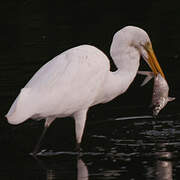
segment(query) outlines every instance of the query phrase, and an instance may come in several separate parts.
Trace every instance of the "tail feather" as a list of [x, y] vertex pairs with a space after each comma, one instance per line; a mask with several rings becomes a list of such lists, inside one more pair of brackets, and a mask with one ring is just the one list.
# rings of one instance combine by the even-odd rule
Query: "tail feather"
[[27, 100], [29, 96], [30, 90], [29, 88], [23, 88], [17, 98], [16, 98], [9, 111], [5, 116], [10, 124], [19, 124], [25, 121], [26, 119], [30, 118], [31, 114], [31, 113], [27, 106]]
[[16, 111], [17, 103], [19, 95], [15, 100], [11, 106], [10, 111], [9, 109], [8, 113], [4, 116], [8, 118], [10, 116]]

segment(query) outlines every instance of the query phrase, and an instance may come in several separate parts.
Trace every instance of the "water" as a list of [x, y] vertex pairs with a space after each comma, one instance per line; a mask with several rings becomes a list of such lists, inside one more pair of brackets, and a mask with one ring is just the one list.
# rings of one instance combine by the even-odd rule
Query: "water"
[[[54, 151], [56, 145], [55, 143], [53, 149], [42, 150], [36, 157], [23, 153], [22, 153], [17, 144], [14, 148], [9, 144], [7, 145], [10, 149], [6, 152], [1, 153], [0, 178], [3, 179], [48, 179], [76, 179], [80, 180], [89, 179], [106, 180], [115, 179], [156, 179], [160, 180], [167, 179], [179, 179], [179, 171], [180, 165], [179, 161], [180, 153], [180, 124], [176, 117], [164, 117], [155, 121], [154, 119], [139, 119], [119, 120], [103, 121], [94, 128], [93, 124], [89, 125], [88, 133], [86, 137], [86, 144], [83, 144], [83, 150], [80, 154], [71, 150], [63, 151]], [[108, 125], [108, 130], [99, 132], [99, 129], [107, 128]]]
[[[175, 180], [180, 178], [179, 170], [180, 166], [179, 158], [180, 142], [179, 82], [180, 52], [179, 46], [180, 36], [179, 8], [178, 1], [168, 2], [160, 0], [148, 2], [149, 4], [142, 2], [134, 2], [130, 7], [130, 1], [119, 6], [113, 2], [89, 1], [65, 1], [41, 2], [29, 0], [25, 0], [17, 3], [9, 1], [1, 2], [3, 9], [0, 11], [5, 13], [2, 23], [6, 29], [1, 29], [3, 30], [1, 43], [3, 47], [1, 54], [0, 69], [0, 110], [0, 157], [1, 161], [0, 166], [0, 179], [4, 180], [29, 179], [37, 180], [46, 179], [69, 179], [67, 180], [79, 179], [83, 180], [90, 179], [101, 180], [132, 179], [142, 179]], [[129, 24], [138, 26], [144, 28], [149, 34], [151, 38], [155, 52], [164, 71], [170, 87], [170, 96], [176, 97], [175, 101], [170, 103], [161, 111], [159, 119], [153, 119], [148, 110], [148, 105], [151, 100], [152, 88], [151, 83], [144, 87], [139, 87], [142, 81], [141, 77], [137, 77], [126, 93], [115, 100], [105, 105], [99, 105], [89, 110], [87, 124], [83, 139], [82, 147], [83, 149], [82, 153], [78, 154], [73, 151], [75, 144], [73, 120], [69, 118], [55, 121], [49, 129], [41, 147], [42, 153], [35, 158], [29, 155], [33, 148], [43, 128], [43, 122], [34, 122], [30, 120], [22, 125], [17, 127], [8, 125], [4, 117], [14, 99], [25, 84], [30, 78], [43, 64], [56, 55], [65, 50], [74, 46], [86, 43], [94, 45], [101, 49], [109, 56], [109, 48], [113, 34], [122, 27]], [[145, 64], [141, 62], [141, 69], [146, 68]], [[115, 69], [112, 62], [112, 69]]]

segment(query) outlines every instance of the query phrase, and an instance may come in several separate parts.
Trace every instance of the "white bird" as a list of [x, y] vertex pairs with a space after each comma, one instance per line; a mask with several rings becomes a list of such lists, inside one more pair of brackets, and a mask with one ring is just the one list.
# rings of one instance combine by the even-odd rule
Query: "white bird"
[[[140, 55], [146, 61], [156, 76], [159, 72], [164, 77], [163, 72], [159, 64], [153, 51], [150, 39], [147, 33], [143, 30], [137, 27], [131, 26], [126, 26], [120, 30], [114, 35], [111, 46], [110, 51], [111, 56], [117, 68], [115, 72], [110, 72], [110, 63], [108, 57], [100, 50], [93, 46], [87, 45], [81, 45], [65, 51], [48, 62], [39, 69], [21, 91], [8, 112], [6, 116], [9, 123], [15, 125], [24, 122], [29, 118], [38, 119], [46, 119], [43, 134], [40, 139], [43, 137], [47, 129], [56, 118], [68, 117], [69, 116], [73, 117], [75, 121], [75, 129], [77, 144], [80, 145], [82, 139], [86, 118], [87, 112], [90, 107], [100, 103], [105, 103], [110, 101], [119, 95], [125, 92], [136, 76], [140, 62]], [[40, 145], [37, 145], [33, 153], [36, 154]]]

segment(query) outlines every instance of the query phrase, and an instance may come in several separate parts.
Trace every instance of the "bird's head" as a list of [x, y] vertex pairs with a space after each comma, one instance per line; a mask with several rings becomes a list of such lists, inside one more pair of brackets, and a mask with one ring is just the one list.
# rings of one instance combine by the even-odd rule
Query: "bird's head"
[[114, 35], [113, 41], [111, 47], [111, 56], [116, 56], [120, 50], [121, 52], [120, 54], [124, 52], [128, 47], [137, 49], [139, 53], [148, 64], [149, 66], [152, 70], [155, 75], [155, 77], [158, 73], [162, 74], [160, 75], [165, 78], [164, 74], [161, 68], [153, 50], [151, 41], [148, 35], [143, 29], [133, 26], [127, 26], [123, 28]]
[[155, 75], [158, 75], [160, 73], [163, 78], [165, 78], [165, 76], [161, 68], [159, 63], [153, 50], [151, 41], [147, 33], [143, 30], [139, 28], [131, 26], [132, 30], [133, 28], [133, 33], [130, 33], [133, 35], [132, 40], [133, 44], [139, 51], [144, 60], [146, 61], [151, 69]]

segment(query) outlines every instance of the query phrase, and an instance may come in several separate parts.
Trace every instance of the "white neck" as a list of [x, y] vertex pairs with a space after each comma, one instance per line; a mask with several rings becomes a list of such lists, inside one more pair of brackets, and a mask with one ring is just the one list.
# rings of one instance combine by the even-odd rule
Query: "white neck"
[[99, 103], [107, 102], [111, 100], [117, 96], [125, 92], [134, 79], [137, 73], [139, 66], [140, 57], [142, 54], [142, 56], [146, 61], [148, 57], [148, 55], [144, 47], [147, 43], [151, 43], [149, 37], [145, 31], [139, 28], [132, 26], [126, 26], [115, 34], [112, 41], [110, 52], [112, 58], [114, 62], [118, 69], [114, 72], [108, 72], [106, 78], [105, 77], [104, 87], [101, 88], [99, 95], [99, 100], [98, 98]]
[[114, 72], [109, 71], [106, 80], [103, 90], [102, 94], [101, 99], [100, 101], [103, 103], [107, 102], [113, 99], [119, 95], [125, 92], [134, 79], [137, 73], [139, 66], [140, 53], [139, 52], [136, 48], [129, 46], [126, 47], [122, 49], [124, 49], [123, 51], [119, 51], [115, 49], [111, 49], [111, 55], [115, 64], [116, 65], [118, 69]]

